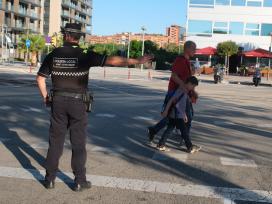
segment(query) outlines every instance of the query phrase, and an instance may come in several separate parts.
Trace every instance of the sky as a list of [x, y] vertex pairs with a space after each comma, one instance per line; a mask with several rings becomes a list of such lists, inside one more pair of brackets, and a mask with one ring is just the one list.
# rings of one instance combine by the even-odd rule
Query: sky
[[186, 21], [186, 0], [93, 0], [93, 35], [108, 35], [125, 32], [140, 33], [142, 25], [146, 27], [146, 33], [165, 34], [165, 29], [171, 25], [175, 24], [180, 26], [185, 25]]

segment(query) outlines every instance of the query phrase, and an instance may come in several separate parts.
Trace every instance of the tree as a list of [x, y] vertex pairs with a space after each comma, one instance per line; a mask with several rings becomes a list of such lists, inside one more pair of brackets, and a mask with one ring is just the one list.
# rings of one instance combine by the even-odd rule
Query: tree
[[26, 41], [28, 38], [31, 42], [30, 47], [29, 46], [28, 50], [31, 54], [31, 65], [37, 66], [37, 59], [38, 53], [44, 49], [45, 47], [45, 38], [41, 35], [34, 34], [30, 34], [28, 35], [22, 35], [19, 41], [18, 46], [19, 51], [26, 53], [27, 52]]
[[226, 42], [219, 43], [217, 46], [217, 51], [218, 55], [223, 56], [225, 56], [226, 60], [225, 59], [225, 64], [227, 68], [227, 74], [229, 71], [228, 72], [229, 68], [229, 57], [235, 54], [237, 54], [238, 50], [238, 46], [235, 42], [231, 41], [224, 41]]

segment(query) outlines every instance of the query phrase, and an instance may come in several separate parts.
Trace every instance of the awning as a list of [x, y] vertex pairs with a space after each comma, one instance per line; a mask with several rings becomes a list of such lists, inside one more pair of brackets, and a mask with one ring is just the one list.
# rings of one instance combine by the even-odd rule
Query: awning
[[215, 55], [217, 51], [217, 49], [212, 47], [205, 47], [207, 48], [198, 49], [195, 54], [198, 55], [206, 55], [210, 56], [211, 55]]
[[266, 58], [272, 58], [272, 53], [266, 50], [260, 48], [258, 49], [257, 49], [249, 51], [244, 52], [243, 55], [246, 57], [251, 57]]

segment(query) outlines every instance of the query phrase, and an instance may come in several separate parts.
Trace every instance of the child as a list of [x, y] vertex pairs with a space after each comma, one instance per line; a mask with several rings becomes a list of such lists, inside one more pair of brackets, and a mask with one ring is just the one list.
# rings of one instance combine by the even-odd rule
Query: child
[[166, 150], [165, 144], [167, 140], [167, 139], [172, 132], [175, 127], [181, 131], [181, 134], [185, 142], [185, 144], [189, 153], [193, 153], [198, 151], [201, 149], [199, 146], [195, 145], [192, 144], [189, 136], [189, 129], [190, 131], [189, 123], [190, 118], [191, 117], [186, 114], [186, 105], [190, 99], [188, 95], [189, 92], [193, 91], [196, 86], [198, 86], [198, 81], [196, 77], [192, 76], [187, 79], [185, 83], [185, 90], [181, 88], [178, 89], [175, 93], [173, 97], [168, 102], [164, 112], [162, 114], [163, 117], [168, 117], [169, 119], [168, 127], [167, 128], [163, 134], [161, 138], [157, 147], [159, 150], [164, 151]]

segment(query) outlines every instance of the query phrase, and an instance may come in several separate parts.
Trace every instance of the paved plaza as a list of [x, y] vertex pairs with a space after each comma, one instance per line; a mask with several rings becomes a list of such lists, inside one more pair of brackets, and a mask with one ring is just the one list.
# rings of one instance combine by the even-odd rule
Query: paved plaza
[[[46, 190], [40, 183], [44, 175], [43, 163], [47, 152], [48, 144], [48, 134], [50, 110], [42, 105], [35, 79], [37, 69], [30, 70], [23, 66], [9, 65], [1, 65], [0, 71], [0, 203], [22, 204], [55, 203], [124, 203], [201, 204], [241, 204], [272, 203], [272, 113], [272, 92], [271, 81], [263, 80], [264, 86], [254, 87], [251, 83], [251, 78], [228, 78], [231, 83], [213, 84], [211, 76], [200, 76], [201, 81], [197, 90], [200, 96], [199, 101], [195, 107], [195, 116], [192, 129], [192, 142], [203, 147], [198, 154], [187, 154], [184, 148], [179, 147], [179, 136], [174, 132], [167, 144], [171, 151], [162, 153], [147, 144], [146, 128], [160, 119], [160, 110], [167, 88], [168, 80], [170, 75], [169, 71], [152, 71], [121, 68], [94, 68], [90, 70], [90, 79], [89, 88], [94, 94], [95, 100], [94, 111], [89, 115], [88, 138], [87, 148], [88, 152], [87, 170], [88, 178], [94, 184], [92, 189], [81, 193], [74, 193], [70, 188], [73, 177], [70, 165], [71, 149], [68, 134], [66, 139], [64, 152], [60, 162], [60, 170], [55, 190]], [[243, 81], [248, 83], [233, 83]], [[162, 132], [156, 137], [156, 142]]]

